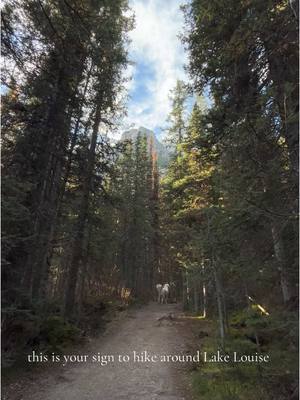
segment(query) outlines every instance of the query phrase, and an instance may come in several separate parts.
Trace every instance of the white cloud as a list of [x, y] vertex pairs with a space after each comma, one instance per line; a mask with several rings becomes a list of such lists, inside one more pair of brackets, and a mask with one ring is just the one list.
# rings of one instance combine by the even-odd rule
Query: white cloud
[[[145, 81], [149, 95], [143, 100], [138, 102], [133, 98], [129, 105], [128, 116], [125, 122], [129, 124], [134, 123], [152, 129], [159, 126], [163, 126], [170, 110], [169, 95], [170, 90], [175, 86], [177, 79], [186, 79], [183, 68], [186, 58], [182, 45], [178, 36], [182, 31], [183, 27], [183, 15], [180, 9], [181, 0], [131, 0], [130, 5], [135, 14], [136, 24], [136, 28], [129, 34], [132, 41], [130, 48], [130, 54], [132, 61], [136, 62], [136, 70], [140, 61], [149, 65], [153, 70], [153, 76]], [[136, 82], [129, 83], [129, 94], [136, 86]]]

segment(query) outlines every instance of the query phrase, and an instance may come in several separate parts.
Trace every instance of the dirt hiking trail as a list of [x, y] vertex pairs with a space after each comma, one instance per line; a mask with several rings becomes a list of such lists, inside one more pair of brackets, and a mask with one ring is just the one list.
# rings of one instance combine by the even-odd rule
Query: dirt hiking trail
[[170, 304], [164, 305], [152, 303], [137, 309], [131, 309], [119, 320], [112, 321], [104, 334], [91, 342], [87, 349], [77, 350], [76, 354], [91, 354], [105, 354], [114, 355], [115, 361], [102, 366], [97, 362], [76, 363], [63, 366], [52, 365], [46, 373], [41, 373], [29, 382], [19, 384], [19, 388], [15, 387], [5, 391], [3, 399], [8, 400], [127, 400], [192, 400], [189, 386], [188, 371], [192, 366], [178, 362], [152, 362], [138, 363], [131, 361], [126, 363], [117, 361], [119, 353], [132, 355], [133, 351], [140, 353], [146, 351], [152, 354], [190, 354], [193, 340], [191, 332], [182, 316], [181, 305], [177, 304]]

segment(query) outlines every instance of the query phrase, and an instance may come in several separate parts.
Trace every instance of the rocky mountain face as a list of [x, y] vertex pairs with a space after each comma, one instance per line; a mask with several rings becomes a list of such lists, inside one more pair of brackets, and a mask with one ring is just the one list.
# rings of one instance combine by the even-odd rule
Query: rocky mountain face
[[144, 127], [140, 127], [138, 128], [134, 128], [126, 131], [122, 134], [121, 141], [130, 140], [134, 142], [137, 138], [139, 134], [143, 136], [146, 136], [148, 145], [150, 146], [151, 141], [152, 141], [155, 152], [156, 151], [158, 159], [158, 164], [160, 168], [164, 168], [167, 166], [169, 159], [169, 154], [167, 149], [156, 137], [155, 133], [152, 131]]

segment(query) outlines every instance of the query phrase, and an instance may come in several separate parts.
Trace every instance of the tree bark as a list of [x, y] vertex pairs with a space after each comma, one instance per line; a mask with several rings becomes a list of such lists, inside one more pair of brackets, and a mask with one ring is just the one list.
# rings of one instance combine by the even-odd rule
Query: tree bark
[[36, 191], [33, 195], [34, 207], [34, 222], [33, 233], [34, 237], [26, 264], [23, 286], [29, 291], [33, 299], [39, 300], [40, 296], [41, 281], [42, 283], [46, 269], [46, 263], [51, 236], [56, 216], [60, 183], [65, 153], [68, 141], [68, 134], [70, 126], [70, 119], [65, 117], [69, 99], [72, 95], [68, 84], [67, 71], [64, 65], [61, 69], [57, 84], [57, 95], [50, 109], [45, 129], [46, 131], [46, 143], [43, 144], [46, 148], [41, 160], [42, 176]]
[[194, 287], [194, 311], [197, 315], [199, 311], [199, 296], [198, 287], [198, 283], [196, 283]]
[[67, 282], [65, 302], [65, 316], [71, 318], [72, 318], [74, 311], [78, 274], [82, 259], [82, 255], [84, 238], [86, 223], [88, 215], [90, 194], [92, 181], [95, 162], [95, 154], [98, 132], [101, 119], [101, 115], [100, 111], [101, 107], [99, 102], [96, 109], [94, 120], [88, 159], [88, 163], [86, 175], [84, 183], [81, 203], [78, 218], [72, 253]]
[[223, 292], [221, 284], [218, 273], [215, 266], [213, 264], [213, 271], [215, 283], [216, 290], [216, 294], [218, 311], [219, 327], [221, 343], [222, 348], [224, 347], [225, 333], [226, 332], [225, 325], [225, 320], [223, 298]]
[[206, 318], [206, 308], [207, 302], [206, 287], [204, 282], [203, 281], [202, 288], [202, 300], [203, 312], [202, 314], [203, 318]]
[[282, 292], [283, 302], [286, 303], [290, 300], [291, 296], [291, 292], [289, 284], [288, 279], [286, 268], [286, 258], [285, 254], [284, 245], [281, 232], [279, 227], [277, 223], [273, 221], [271, 224], [273, 243], [275, 255], [278, 263], [278, 268], [280, 275], [280, 280], [281, 288]]

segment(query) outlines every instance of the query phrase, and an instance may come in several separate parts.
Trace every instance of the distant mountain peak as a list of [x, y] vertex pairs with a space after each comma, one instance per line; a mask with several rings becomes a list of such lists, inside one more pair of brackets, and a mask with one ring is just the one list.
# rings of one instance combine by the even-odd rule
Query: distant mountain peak
[[134, 141], [133, 142], [137, 139], [138, 135], [141, 135], [146, 136], [148, 144], [150, 144], [150, 140], [152, 140], [154, 149], [156, 151], [158, 159], [158, 163], [161, 168], [165, 168], [168, 163], [169, 159], [169, 156], [167, 148], [158, 140], [154, 132], [150, 129], [140, 126], [141, 127], [136, 128], [138, 127], [131, 128], [122, 133], [121, 140], [121, 141], [130, 140]]

